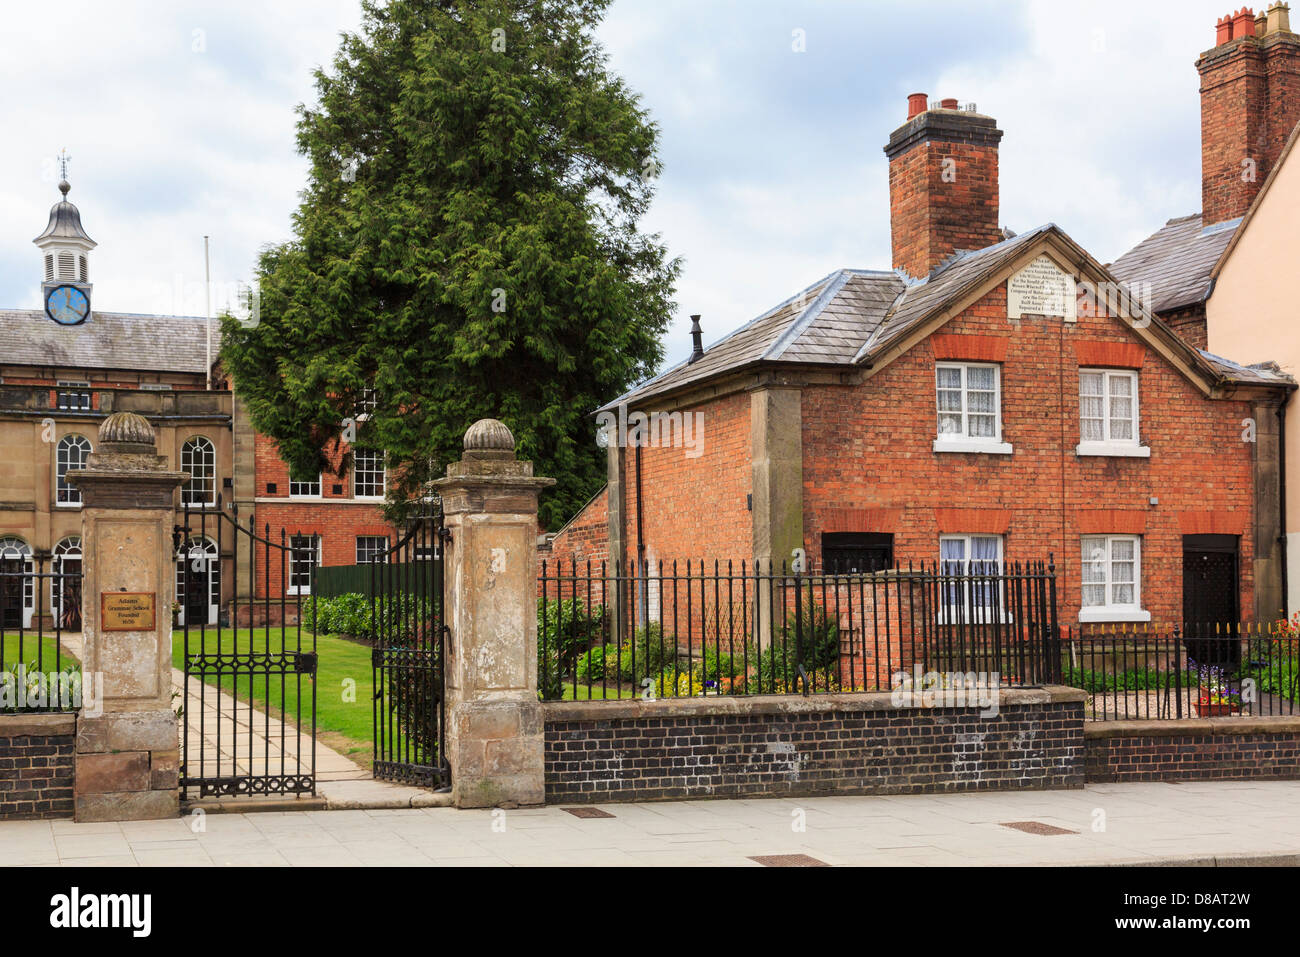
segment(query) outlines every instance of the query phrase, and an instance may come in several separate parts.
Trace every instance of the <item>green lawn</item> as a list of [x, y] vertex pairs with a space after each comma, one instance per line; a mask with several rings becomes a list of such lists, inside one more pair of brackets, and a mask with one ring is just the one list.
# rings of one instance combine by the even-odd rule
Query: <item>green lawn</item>
[[637, 697], [637, 692], [626, 688], [620, 688], [611, 684], [606, 690], [598, 683], [594, 683], [589, 687], [585, 684], [575, 687], [573, 683], [563, 682], [563, 700], [570, 701], [576, 700], [580, 701], [614, 699], [631, 699]]
[[47, 635], [39, 639], [34, 632], [24, 632], [21, 636], [15, 632], [4, 632], [2, 641], [3, 651], [1, 659], [6, 670], [20, 663], [27, 665], [39, 662], [42, 671], [53, 671], [57, 667], [66, 668], [78, 665], [78, 660], [64, 650], [56, 665], [57, 642], [54, 636]]
[[[318, 740], [367, 768], [373, 763], [372, 726], [373, 674], [369, 647], [337, 637], [323, 636], [317, 639], [316, 703]], [[205, 649], [206, 653], [239, 651], [258, 650], [265, 650], [268, 644], [264, 629], [222, 629], [220, 650], [215, 627], [205, 631]], [[284, 717], [291, 722], [295, 721], [300, 681], [304, 692], [302, 722], [310, 726], [310, 678], [290, 675], [284, 679], [283, 705]], [[267, 705], [267, 682], [265, 678], [245, 678], [240, 679], [234, 694], [241, 702], [251, 700], [265, 709]], [[277, 675], [270, 680], [271, 710], [277, 717], [281, 704], [281, 681]], [[184, 653], [184, 633], [173, 631], [173, 664], [181, 669]], [[272, 628], [270, 646], [275, 651], [281, 647], [281, 629]], [[285, 646], [292, 651], [296, 646], [296, 635], [292, 627], [284, 638]], [[197, 631], [190, 632], [190, 649], [195, 652], [200, 647]], [[223, 690], [229, 693], [235, 678], [227, 676], [221, 682]], [[310, 648], [310, 635], [303, 633], [304, 650]], [[212, 677], [207, 683], [214, 686], [217, 680]]]

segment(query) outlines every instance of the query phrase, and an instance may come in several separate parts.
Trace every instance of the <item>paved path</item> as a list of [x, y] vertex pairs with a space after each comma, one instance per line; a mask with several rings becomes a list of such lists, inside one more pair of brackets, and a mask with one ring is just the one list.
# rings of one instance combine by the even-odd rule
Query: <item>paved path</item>
[[[1148, 862], [1247, 855], [1300, 854], [1300, 782], [1261, 783], [1100, 785], [1077, 791], [992, 793], [957, 795], [684, 802], [604, 806], [614, 818], [578, 819], [559, 807], [493, 812], [449, 809], [357, 810], [205, 815], [198, 833], [194, 819], [116, 824], [77, 824], [65, 822], [0, 822], [4, 864], [304, 866], [425, 865], [754, 865], [753, 856], [805, 854], [832, 865], [978, 865]], [[1045, 836], [1004, 828], [1003, 823], [1029, 821], [1055, 826], [1076, 833]], [[1092, 830], [1101, 813], [1105, 830]]]
[[[191, 679], [187, 697], [188, 723], [188, 758], [194, 774], [230, 775], [235, 768], [240, 774], [265, 773], [269, 764], [271, 773], [298, 773], [311, 767], [311, 735], [300, 735], [292, 723], [281, 726], [282, 722], [196, 679]], [[317, 783], [369, 779], [371, 773], [317, 740], [315, 751]], [[173, 668], [173, 686], [179, 693], [184, 691], [184, 673]]]

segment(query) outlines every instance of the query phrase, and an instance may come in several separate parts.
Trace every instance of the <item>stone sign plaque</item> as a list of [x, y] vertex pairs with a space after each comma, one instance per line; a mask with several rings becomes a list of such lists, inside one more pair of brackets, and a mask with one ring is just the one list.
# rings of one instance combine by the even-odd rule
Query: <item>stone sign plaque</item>
[[103, 592], [101, 596], [101, 630], [107, 632], [126, 632], [151, 631], [155, 629], [156, 617], [155, 612], [156, 594], [151, 592]]
[[1068, 322], [1077, 321], [1077, 289], [1074, 277], [1063, 271], [1048, 257], [1044, 255], [1037, 258], [1010, 278], [1007, 286], [1009, 319], [1019, 319], [1025, 315], [1059, 316]]

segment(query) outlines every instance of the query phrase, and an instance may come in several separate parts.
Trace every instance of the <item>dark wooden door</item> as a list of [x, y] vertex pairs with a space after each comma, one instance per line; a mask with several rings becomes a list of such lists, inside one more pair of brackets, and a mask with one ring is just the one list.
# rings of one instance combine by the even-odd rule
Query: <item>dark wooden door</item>
[[23, 621], [24, 578], [25, 562], [21, 560], [5, 559], [0, 561], [0, 627], [7, 629], [21, 628]]
[[1234, 665], [1240, 657], [1237, 640], [1239, 613], [1239, 568], [1237, 536], [1198, 535], [1183, 537], [1183, 616], [1189, 656], [1202, 664]]

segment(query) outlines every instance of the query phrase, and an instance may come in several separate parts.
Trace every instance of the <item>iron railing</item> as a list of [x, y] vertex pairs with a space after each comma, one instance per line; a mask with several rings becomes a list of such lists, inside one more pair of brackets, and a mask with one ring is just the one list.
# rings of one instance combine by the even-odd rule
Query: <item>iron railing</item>
[[1139, 625], [1085, 626], [1067, 631], [1062, 643], [1061, 682], [1089, 693], [1084, 716], [1090, 720], [1147, 720], [1300, 714], [1300, 629], [1284, 621], [1235, 623], [1187, 623], [1167, 626]]
[[[173, 646], [179, 645], [183, 678], [179, 696], [182, 720], [180, 785], [183, 799], [316, 793], [316, 609], [312, 583], [319, 556], [316, 536], [289, 535], [281, 528], [276, 536], [267, 523], [259, 530], [251, 517], [244, 523], [226, 510], [219, 495], [214, 510], [184, 505], [174, 532], [180, 633], [173, 632]], [[294, 540], [308, 540], [309, 547], [294, 546]]]
[[576, 563], [543, 561], [538, 578], [538, 678], [542, 699], [595, 700], [609, 698], [822, 693], [893, 690], [924, 675], [959, 676], [962, 682], [991, 686], [1038, 686], [1058, 680], [1059, 660], [1055, 568], [1051, 561], [968, 567], [951, 563], [900, 566], [868, 573], [834, 574], [743, 562]]
[[0, 549], [0, 712], [75, 711], [82, 703], [80, 660], [66, 647], [71, 644], [80, 649], [82, 609], [80, 560], [40, 553], [32, 554]]
[[444, 787], [450, 784], [450, 766], [445, 747], [447, 716], [444, 695], [447, 652], [444, 593], [444, 551], [450, 538], [439, 511], [418, 518], [402, 538], [367, 567], [370, 638], [372, 644], [373, 694], [374, 776], [379, 779], [430, 787]]

